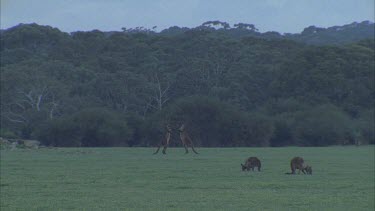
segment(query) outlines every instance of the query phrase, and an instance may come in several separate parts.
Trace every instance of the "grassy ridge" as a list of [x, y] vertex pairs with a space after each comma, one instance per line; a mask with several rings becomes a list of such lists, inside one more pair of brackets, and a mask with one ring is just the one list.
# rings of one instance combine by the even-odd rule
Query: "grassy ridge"
[[[29, 150], [1, 151], [1, 210], [44, 210], [69, 209], [92, 210], [134, 209], [143, 210], [245, 210], [251, 208], [273, 210], [319, 210], [372, 210], [374, 206], [374, 146], [363, 147], [287, 148], [199, 148], [200, 155], [189, 154], [185, 155], [183, 148], [169, 148], [166, 155], [152, 155], [153, 148], [68, 148]], [[294, 156], [302, 156], [308, 164], [313, 165], [313, 175], [285, 175], [289, 170], [289, 161]], [[240, 165], [248, 156], [258, 156], [262, 162], [262, 172], [241, 172]]]

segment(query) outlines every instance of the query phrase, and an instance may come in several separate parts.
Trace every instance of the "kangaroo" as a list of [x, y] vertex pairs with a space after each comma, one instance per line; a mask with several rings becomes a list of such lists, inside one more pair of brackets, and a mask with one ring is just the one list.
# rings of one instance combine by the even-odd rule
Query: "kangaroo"
[[254, 167], [257, 167], [259, 172], [261, 168], [261, 164], [260, 160], [256, 157], [249, 157], [245, 162], [245, 164], [242, 164], [241, 162], [242, 170], [242, 171], [246, 171], [245, 170], [249, 171], [251, 169], [253, 171], [254, 171]]
[[294, 157], [291, 161], [290, 166], [291, 164], [291, 173], [285, 173], [288, 174], [295, 174], [296, 169], [300, 170], [299, 171], [298, 173], [300, 174], [301, 170], [304, 174], [312, 174], [312, 167], [304, 163], [304, 159], [300, 157]]
[[199, 154], [199, 153], [195, 151], [192, 140], [191, 139], [185, 129], [185, 125], [183, 123], [179, 129], [180, 135], [180, 136], [182, 143], [185, 149], [185, 154], [189, 153], [188, 152], [188, 147], [191, 146], [192, 150], [195, 154]]
[[166, 154], [166, 150], [168, 146], [170, 141], [171, 135], [172, 130], [168, 124], [166, 127], [166, 131], [165, 140], [164, 138], [158, 146], [158, 149], [152, 154], [157, 154], [159, 151], [162, 145], [164, 147], [162, 151], [163, 154]]

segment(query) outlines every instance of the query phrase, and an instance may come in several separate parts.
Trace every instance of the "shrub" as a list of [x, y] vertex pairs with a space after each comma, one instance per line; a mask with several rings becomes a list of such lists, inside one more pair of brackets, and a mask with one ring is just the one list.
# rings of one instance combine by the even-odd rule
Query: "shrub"
[[317, 146], [323, 146], [339, 144], [343, 144], [346, 140], [352, 133], [353, 129], [353, 125], [351, 119], [341, 110], [337, 107], [333, 105], [328, 104], [319, 106], [307, 111], [299, 113], [296, 117], [293, 127], [294, 128], [293, 132], [298, 145]]
[[125, 120], [110, 111], [100, 108], [94, 108], [81, 111], [77, 113], [67, 117], [49, 122], [45, 124], [42, 130], [39, 130], [38, 137], [45, 145], [62, 146], [67, 146], [69, 147], [74, 146], [97, 147], [122, 146], [127, 146], [131, 133], [127, 125]]

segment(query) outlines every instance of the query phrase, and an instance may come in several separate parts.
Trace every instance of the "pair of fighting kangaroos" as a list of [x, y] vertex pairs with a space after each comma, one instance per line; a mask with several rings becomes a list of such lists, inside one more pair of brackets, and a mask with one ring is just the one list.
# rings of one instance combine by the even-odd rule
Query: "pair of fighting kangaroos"
[[[185, 129], [185, 125], [183, 123], [179, 129], [178, 129], [180, 134], [180, 138], [183, 145], [185, 149], [185, 154], [188, 153], [188, 147], [190, 146], [195, 154], [199, 154], [199, 153], [195, 151], [194, 146], [192, 140]], [[172, 130], [170, 126], [168, 124], [166, 127], [166, 133], [165, 137], [158, 146], [157, 150], [152, 154], [157, 154], [162, 146], [163, 146], [162, 154], [166, 154], [166, 150], [169, 144], [171, 136]]]
[[[290, 164], [292, 173], [284, 173], [287, 174], [295, 174], [296, 170], [298, 169], [300, 174], [301, 170], [304, 174], [312, 174], [312, 167], [304, 163], [304, 159], [300, 157], [295, 157], [291, 160]], [[261, 163], [259, 159], [256, 157], [250, 157], [245, 161], [245, 165], [241, 163], [242, 171], [246, 171], [245, 170], [249, 171], [251, 169], [253, 172], [255, 167], [257, 167], [259, 172], [261, 168]]]

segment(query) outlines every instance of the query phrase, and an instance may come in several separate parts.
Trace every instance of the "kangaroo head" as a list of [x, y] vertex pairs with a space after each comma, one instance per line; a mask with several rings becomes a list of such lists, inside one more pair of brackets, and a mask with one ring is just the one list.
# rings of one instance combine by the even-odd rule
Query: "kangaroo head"
[[248, 168], [246, 166], [241, 163], [242, 171], [246, 170]]
[[166, 124], [166, 129], [168, 132], [172, 132], [172, 130], [169, 124], [167, 126]]

